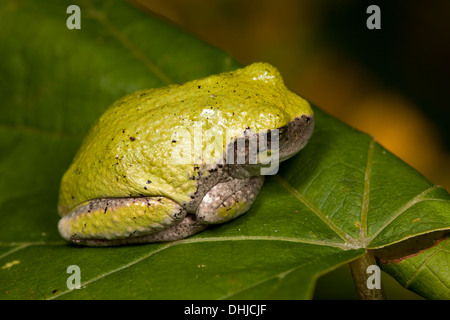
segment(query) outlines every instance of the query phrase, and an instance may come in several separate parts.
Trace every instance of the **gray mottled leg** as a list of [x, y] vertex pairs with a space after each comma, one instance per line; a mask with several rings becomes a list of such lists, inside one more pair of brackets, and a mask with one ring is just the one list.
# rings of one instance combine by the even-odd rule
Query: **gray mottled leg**
[[200, 222], [208, 224], [213, 224], [222, 223], [232, 219], [244, 213], [248, 210], [255, 199], [264, 181], [264, 177], [260, 176], [257, 176], [245, 179], [233, 179], [229, 181], [217, 184], [205, 195], [196, 212], [197, 217]]
[[172, 241], [182, 239], [197, 233], [205, 229], [207, 225], [199, 223], [194, 215], [187, 215], [181, 222], [166, 229], [152, 234], [141, 236], [107, 240], [101, 239], [91, 239], [75, 240], [73, 242], [89, 246], [112, 246], [136, 244], [159, 242]]

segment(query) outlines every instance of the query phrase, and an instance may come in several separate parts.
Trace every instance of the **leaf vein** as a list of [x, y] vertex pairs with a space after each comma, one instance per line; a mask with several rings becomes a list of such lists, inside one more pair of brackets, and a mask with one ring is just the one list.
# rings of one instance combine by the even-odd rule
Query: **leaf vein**
[[106, 28], [110, 33], [113, 36], [127, 49], [139, 60], [144, 64], [146, 68], [160, 79], [166, 85], [175, 83], [170, 77], [149, 58], [143, 51], [121, 32], [116, 28], [114, 24], [109, 21], [108, 16], [103, 12], [98, 10], [92, 6], [89, 2], [84, 0], [83, 3], [89, 8], [88, 15], [106, 27]]
[[367, 159], [366, 167], [364, 177], [364, 187], [362, 203], [360, 221], [361, 219], [360, 232], [359, 236], [361, 243], [366, 244], [367, 230], [367, 224], [369, 207], [370, 193], [370, 181], [372, 169], [373, 158], [373, 154], [375, 141], [373, 137], [372, 137], [368, 148]]
[[428, 257], [426, 259], [417, 269], [410, 278], [405, 284], [405, 288], [408, 288], [409, 285], [412, 280], [414, 279], [421, 269], [426, 267], [426, 263], [439, 252], [442, 248], [443, 247], [441, 247]]
[[[419, 194], [407, 203], [399, 210], [393, 215], [391, 217], [387, 222], [376, 231], [373, 235], [369, 237], [367, 243], [369, 243], [380, 233], [389, 225], [402, 214], [410, 208], [418, 203], [425, 201], [433, 201], [436, 199], [422, 199], [424, 196], [433, 190], [439, 188], [440, 186], [435, 185], [431, 187], [430, 187]], [[441, 200], [444, 201], [446, 200]]]
[[325, 215], [317, 208], [311, 203], [297, 190], [293, 188], [279, 175], [275, 175], [275, 179], [286, 189], [295, 196], [298, 200], [304, 204], [317, 216], [323, 221], [337, 234], [347, 243], [351, 246], [354, 245], [354, 238], [353, 238], [341, 229], [334, 224], [329, 218], [329, 217]]
[[4, 253], [5, 254], [0, 255], [0, 259], [2, 259], [8, 256], [9, 255], [21, 250], [29, 246], [28, 244], [21, 244], [14, 248]]

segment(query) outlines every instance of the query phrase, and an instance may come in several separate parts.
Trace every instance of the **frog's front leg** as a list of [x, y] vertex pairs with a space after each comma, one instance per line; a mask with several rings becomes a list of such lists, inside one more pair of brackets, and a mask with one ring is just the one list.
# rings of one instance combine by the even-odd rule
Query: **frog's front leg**
[[225, 182], [219, 183], [212, 188], [204, 197], [197, 209], [196, 214], [198, 220], [203, 223], [210, 224], [222, 223], [232, 219], [244, 213], [249, 209], [256, 197], [264, 181], [264, 176], [255, 176], [245, 179], [232, 179]]
[[156, 234], [161, 231], [169, 229], [173, 226], [177, 225], [185, 219], [186, 215], [186, 210], [181, 206], [172, 200], [164, 197], [140, 197], [138, 198], [107, 198], [90, 200], [80, 205], [67, 215], [61, 218], [58, 225], [59, 231], [66, 240], [77, 243], [88, 245], [112, 245], [143, 242], [149, 242], [145, 240], [146, 235]]

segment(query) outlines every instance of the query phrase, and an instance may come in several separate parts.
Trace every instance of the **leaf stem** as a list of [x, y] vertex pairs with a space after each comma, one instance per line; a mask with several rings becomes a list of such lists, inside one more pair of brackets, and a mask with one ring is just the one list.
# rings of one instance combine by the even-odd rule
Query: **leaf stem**
[[[382, 287], [380, 278], [381, 276], [379, 268], [377, 266], [375, 258], [372, 252], [369, 250], [366, 254], [351, 262], [350, 265], [351, 271], [356, 289], [358, 295], [361, 300], [385, 300], [386, 298], [383, 287]], [[374, 282], [378, 281], [378, 287], [369, 288], [369, 277], [379, 277]], [[372, 274], [368, 270], [368, 266], [376, 266], [376, 270], [374, 270]]]

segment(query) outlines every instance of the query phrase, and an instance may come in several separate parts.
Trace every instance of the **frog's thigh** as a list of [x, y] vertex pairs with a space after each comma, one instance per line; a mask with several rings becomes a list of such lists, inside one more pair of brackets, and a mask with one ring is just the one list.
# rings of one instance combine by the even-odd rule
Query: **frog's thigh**
[[206, 194], [197, 209], [196, 215], [200, 222], [210, 224], [225, 222], [238, 216], [244, 213], [248, 210], [255, 199], [264, 181], [264, 176], [256, 176], [245, 179], [233, 179], [229, 181], [217, 184]]
[[97, 199], [91, 200], [79, 206], [68, 215], [64, 216], [60, 221], [58, 227], [62, 237], [69, 241], [93, 245], [114, 244], [116, 239], [128, 239], [155, 233], [177, 224], [185, 218], [186, 212], [182, 207], [172, 200], [164, 197], [142, 197], [138, 198], [113, 198]]
[[177, 240], [185, 238], [201, 231], [205, 229], [207, 225], [199, 222], [194, 215], [188, 213], [183, 220], [176, 224], [168, 228], [155, 233], [140, 237], [136, 237], [127, 239], [127, 244], [156, 242]]

